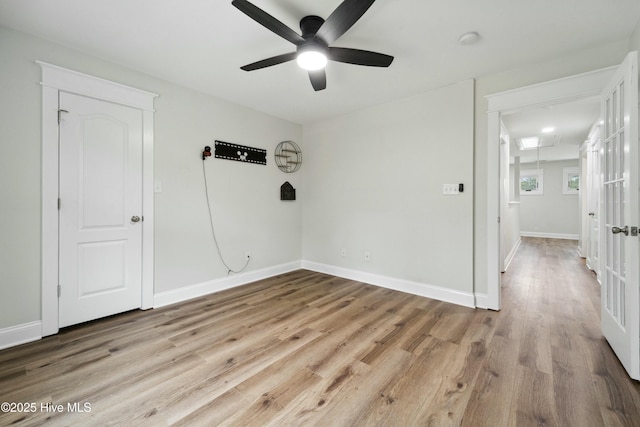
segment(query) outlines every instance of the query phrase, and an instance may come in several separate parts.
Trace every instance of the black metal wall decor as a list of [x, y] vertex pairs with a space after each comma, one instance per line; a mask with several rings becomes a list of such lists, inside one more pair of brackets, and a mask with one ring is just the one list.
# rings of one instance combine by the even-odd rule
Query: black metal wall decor
[[274, 153], [275, 162], [280, 170], [286, 173], [292, 173], [297, 171], [300, 167], [302, 163], [302, 153], [299, 146], [294, 141], [283, 141], [278, 144]]
[[282, 185], [280, 189], [281, 195], [281, 200], [286, 201], [296, 200], [296, 191], [291, 184], [287, 181]]
[[266, 165], [266, 150], [264, 149], [250, 147], [231, 143], [217, 140], [215, 140], [215, 158], [224, 159], [257, 164]]

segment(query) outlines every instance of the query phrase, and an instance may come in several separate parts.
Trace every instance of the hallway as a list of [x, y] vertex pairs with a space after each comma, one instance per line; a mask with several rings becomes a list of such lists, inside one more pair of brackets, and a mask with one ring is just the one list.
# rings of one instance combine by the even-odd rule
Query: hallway
[[[509, 406], [518, 408], [515, 415], [518, 425], [530, 425], [535, 420], [526, 414], [534, 415], [540, 425], [585, 426], [637, 425], [640, 415], [640, 383], [630, 380], [600, 332], [600, 288], [593, 272], [586, 268], [584, 262], [577, 254], [577, 241], [536, 238], [523, 238], [522, 243], [507, 272], [503, 274], [502, 291], [503, 305], [491, 346], [497, 357], [488, 358], [504, 371], [504, 364], [514, 366], [515, 376], [512, 394], [505, 385], [505, 398], [514, 400]], [[499, 357], [516, 352], [518, 357]]]

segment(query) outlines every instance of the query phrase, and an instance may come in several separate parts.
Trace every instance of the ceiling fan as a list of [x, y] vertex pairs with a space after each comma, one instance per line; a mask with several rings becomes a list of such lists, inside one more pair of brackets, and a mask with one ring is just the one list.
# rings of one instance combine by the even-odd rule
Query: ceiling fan
[[262, 60], [241, 67], [242, 70], [251, 71], [283, 63], [296, 59], [299, 65], [308, 71], [311, 83], [315, 91], [326, 89], [326, 74], [324, 68], [328, 60], [358, 65], [380, 67], [388, 67], [393, 61], [393, 56], [364, 50], [329, 46], [353, 26], [376, 0], [344, 0], [326, 20], [314, 15], [306, 16], [300, 21], [302, 36], [278, 20], [246, 0], [233, 0], [232, 4], [241, 11], [254, 20], [276, 34], [297, 46], [296, 52], [287, 53]]

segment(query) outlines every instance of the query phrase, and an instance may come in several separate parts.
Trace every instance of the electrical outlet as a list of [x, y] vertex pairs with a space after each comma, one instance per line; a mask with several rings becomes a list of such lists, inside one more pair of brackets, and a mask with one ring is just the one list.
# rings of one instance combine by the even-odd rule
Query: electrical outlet
[[342, 257], [346, 257], [346, 248], [342, 248], [340, 254]]
[[364, 260], [367, 262], [371, 261], [370, 260], [370, 253], [369, 251], [365, 251], [364, 254]]
[[251, 253], [250, 251], [246, 251], [245, 256], [245, 257], [248, 261], [251, 257]]

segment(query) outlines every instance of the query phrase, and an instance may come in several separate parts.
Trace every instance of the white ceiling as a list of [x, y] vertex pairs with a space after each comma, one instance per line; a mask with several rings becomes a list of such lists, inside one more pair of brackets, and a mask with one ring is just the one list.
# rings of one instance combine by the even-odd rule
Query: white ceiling
[[[522, 163], [534, 162], [539, 159], [549, 161], [572, 159], [578, 159], [580, 145], [586, 140], [594, 124], [600, 120], [600, 106], [598, 96], [587, 99], [531, 109], [502, 116], [502, 121], [510, 136], [510, 157], [519, 156]], [[539, 150], [519, 150], [517, 140], [521, 138], [535, 136], [555, 137], [557, 143], [552, 147], [544, 147]], [[542, 132], [542, 128], [553, 127], [554, 131], [546, 136]]]
[[[390, 68], [371, 68], [331, 62], [327, 68], [327, 90], [314, 92], [305, 73], [293, 62], [251, 72], [241, 71], [240, 66], [275, 55], [295, 51], [293, 45], [265, 29], [232, 6], [230, 0], [0, 0], [0, 25], [43, 37], [112, 62], [298, 123], [305, 124], [460, 81], [557, 57], [572, 51], [628, 38], [640, 17], [640, 0], [484, 0], [378, 0], [356, 24], [332, 45], [376, 51], [396, 56]], [[313, 14], [326, 18], [342, 0], [322, 0], [311, 2], [299, 0], [253, 0], [254, 4], [297, 31], [302, 16]], [[478, 31], [481, 41], [473, 46], [460, 46], [457, 39], [467, 31]]]

